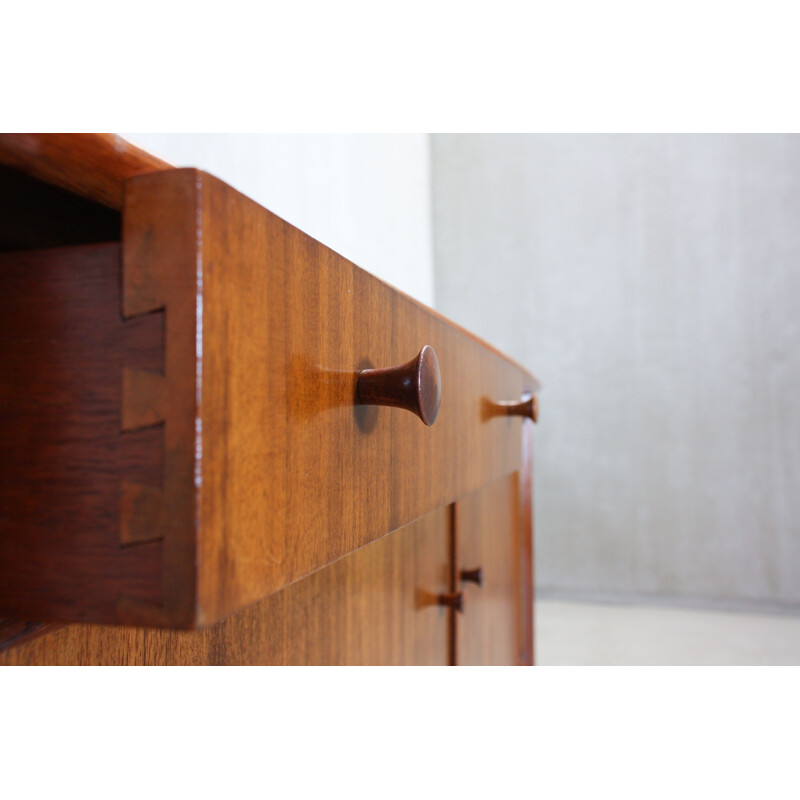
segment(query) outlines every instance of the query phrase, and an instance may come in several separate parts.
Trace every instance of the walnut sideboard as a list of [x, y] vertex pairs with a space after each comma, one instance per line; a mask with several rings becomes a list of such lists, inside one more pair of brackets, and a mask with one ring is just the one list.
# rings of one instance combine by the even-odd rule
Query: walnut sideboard
[[532, 440], [539, 384], [532, 374], [461, 328], [359, 268], [221, 181], [197, 169], [178, 169], [110, 134], [2, 134], [0, 146], [0, 664], [533, 664]]

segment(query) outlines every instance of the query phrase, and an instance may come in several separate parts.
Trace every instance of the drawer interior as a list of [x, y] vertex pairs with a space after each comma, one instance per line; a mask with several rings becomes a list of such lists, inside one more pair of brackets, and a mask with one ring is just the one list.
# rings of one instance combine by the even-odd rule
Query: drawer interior
[[121, 216], [120, 212], [38, 180], [14, 168], [0, 165], [0, 252], [6, 252], [106, 242], [119, 242], [121, 237]]

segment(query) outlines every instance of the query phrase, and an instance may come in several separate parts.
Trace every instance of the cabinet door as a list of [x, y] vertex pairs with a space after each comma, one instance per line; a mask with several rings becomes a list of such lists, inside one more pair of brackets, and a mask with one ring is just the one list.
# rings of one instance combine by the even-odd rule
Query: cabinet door
[[[454, 532], [454, 581], [463, 594], [463, 612], [454, 615], [455, 635], [454, 662], [459, 665], [514, 665], [529, 662], [526, 628], [531, 610], [526, 607], [530, 600], [530, 579], [523, 522], [524, 516], [520, 503], [520, 474], [515, 472], [468, 496], [456, 504]], [[462, 571], [472, 571], [481, 570], [482, 586], [462, 579]]]
[[203, 664], [254, 665], [399, 664], [445, 665], [449, 663], [448, 609], [438, 604], [438, 595], [447, 590], [450, 578], [450, 507], [443, 507], [207, 629], [193, 632], [93, 625], [69, 625], [0, 652], [0, 664]]

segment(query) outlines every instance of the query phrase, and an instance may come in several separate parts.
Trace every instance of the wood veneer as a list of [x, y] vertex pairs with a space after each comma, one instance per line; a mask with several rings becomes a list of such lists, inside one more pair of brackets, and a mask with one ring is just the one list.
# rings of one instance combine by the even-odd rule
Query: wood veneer
[[157, 372], [163, 368], [163, 314], [157, 313], [126, 322], [120, 316], [119, 289], [120, 245], [111, 244], [0, 254], [0, 450], [3, 455], [0, 488], [0, 616], [45, 620], [109, 618], [116, 615], [119, 598], [154, 601], [160, 597], [160, 544], [125, 549], [120, 547], [119, 492], [124, 479], [155, 487], [163, 480], [163, 432], [159, 426], [121, 433], [122, 365]]

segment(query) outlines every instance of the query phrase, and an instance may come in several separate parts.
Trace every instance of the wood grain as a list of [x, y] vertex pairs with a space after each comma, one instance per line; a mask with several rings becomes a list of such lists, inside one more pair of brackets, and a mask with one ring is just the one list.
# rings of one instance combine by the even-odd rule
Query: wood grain
[[116, 209], [123, 207], [125, 181], [133, 175], [170, 168], [168, 163], [115, 134], [89, 133], [60, 134], [56, 133], [0, 133], [0, 163], [10, 166], [41, 180]]
[[[158, 603], [125, 604], [117, 621], [166, 626], [193, 627], [204, 620], [198, 619], [197, 573], [199, 517], [198, 492], [202, 480], [201, 399], [201, 378], [203, 371], [203, 277], [198, 248], [205, 230], [200, 215], [201, 190], [197, 172], [186, 170], [141, 177], [148, 190], [139, 192], [135, 178], [127, 187], [123, 219], [122, 307], [124, 316], [132, 320], [163, 312], [165, 320], [165, 332], [163, 381], [141, 380], [124, 399], [123, 418], [142, 416], [143, 409], [154, 405], [163, 413], [164, 480], [154, 492], [142, 486], [129, 487], [126, 497], [136, 499], [123, 508], [123, 540], [132, 536], [138, 540], [144, 531], [159, 535], [162, 544], [161, 593]], [[160, 386], [155, 392], [147, 384]]]
[[[0, 652], [9, 648], [18, 646], [27, 641], [33, 640], [45, 634], [60, 629], [58, 624], [34, 622], [0, 618]], [[0, 665], [3, 660], [0, 656]]]
[[[459, 557], [457, 527], [458, 523], [457, 516], [458, 503], [452, 503], [449, 507], [449, 528], [450, 532], [449, 539], [449, 591], [453, 593], [460, 590], [459, 571]], [[458, 629], [457, 612], [450, 611], [448, 619], [448, 665], [453, 666], [458, 665], [458, 639], [457, 635]]]
[[159, 602], [161, 594], [160, 543], [120, 548], [120, 488], [124, 480], [157, 487], [164, 476], [162, 430], [158, 426], [122, 433], [121, 426], [123, 366], [157, 372], [163, 369], [163, 314], [152, 314], [127, 323], [120, 316], [120, 247], [116, 243], [0, 255], [0, 447], [4, 459], [0, 476], [0, 615], [26, 620], [117, 619], [119, 598]]
[[459, 587], [464, 593], [464, 611], [455, 617], [457, 665], [514, 665], [520, 663], [520, 637], [521, 591], [520, 578], [519, 473], [514, 473], [488, 485], [458, 502], [456, 508], [456, 533], [458, 544], [459, 569], [481, 566], [483, 574], [483, 586], [461, 582]]
[[0, 665], [204, 665], [208, 664], [305, 665], [409, 664], [446, 665], [448, 658], [447, 637], [448, 611], [435, 604], [435, 596], [447, 587], [449, 566], [449, 509], [442, 508], [221, 622], [202, 631], [189, 632], [93, 625], [70, 625], [27, 642], [21, 640], [0, 654]]

